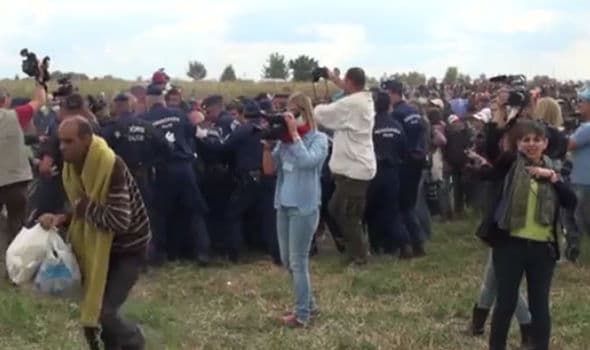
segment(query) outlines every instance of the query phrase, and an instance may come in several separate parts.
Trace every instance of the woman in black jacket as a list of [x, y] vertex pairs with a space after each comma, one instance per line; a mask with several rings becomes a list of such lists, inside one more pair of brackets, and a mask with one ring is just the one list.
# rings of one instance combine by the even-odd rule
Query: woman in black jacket
[[500, 142], [495, 142], [498, 148], [494, 153], [498, 155], [492, 165], [479, 171], [482, 177], [496, 184], [498, 195], [481, 225], [477, 234], [493, 247], [493, 264], [498, 284], [498, 293], [492, 321], [492, 327], [490, 337], [490, 349], [505, 349], [510, 322], [516, 306], [520, 284], [524, 274], [527, 279], [529, 306], [532, 318], [531, 329], [531, 339], [535, 349], [539, 350], [548, 349], [550, 334], [549, 293], [555, 264], [559, 257], [559, 251], [557, 235], [559, 207], [572, 208], [576, 206], [576, 197], [568, 185], [563, 182], [557, 172], [552, 169], [552, 161], [544, 155], [548, 142], [545, 125], [531, 120], [523, 120], [516, 123], [505, 136], [504, 149], [499, 148]]

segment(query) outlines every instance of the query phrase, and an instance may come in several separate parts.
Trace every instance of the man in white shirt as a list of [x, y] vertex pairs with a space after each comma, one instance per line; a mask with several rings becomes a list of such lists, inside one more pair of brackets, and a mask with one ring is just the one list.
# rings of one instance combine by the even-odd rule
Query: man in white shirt
[[369, 182], [376, 174], [376, 160], [373, 147], [372, 132], [374, 124], [374, 104], [371, 92], [365, 90], [366, 79], [364, 71], [360, 68], [352, 68], [347, 71], [343, 82], [333, 73], [329, 71], [329, 79], [345, 91], [345, 96], [330, 104], [317, 106], [314, 111], [314, 116], [317, 122], [324, 127], [334, 131], [333, 142], [333, 148], [329, 166], [335, 180], [336, 188], [329, 205], [329, 209], [344, 235], [346, 249], [354, 264], [361, 265], [367, 262], [368, 251], [366, 236], [363, 229], [362, 220], [365, 205], [366, 193]]

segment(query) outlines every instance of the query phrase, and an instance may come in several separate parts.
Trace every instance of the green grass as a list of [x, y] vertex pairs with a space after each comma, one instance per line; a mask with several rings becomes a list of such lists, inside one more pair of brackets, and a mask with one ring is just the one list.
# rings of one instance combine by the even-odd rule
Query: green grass
[[[434, 240], [428, 246], [428, 258], [403, 263], [386, 257], [376, 257], [366, 268], [352, 269], [345, 266], [328, 242], [323, 243], [321, 255], [312, 260], [312, 280], [323, 312], [309, 329], [289, 330], [277, 325], [274, 318], [292, 305], [292, 294], [287, 274], [267, 261], [256, 261], [238, 266], [222, 265], [205, 269], [184, 265], [172, 265], [142, 277], [124, 308], [127, 317], [141, 322], [147, 335], [149, 349], [410, 349], [485, 349], [486, 338], [472, 338], [463, 334], [473, 303], [477, 296], [487, 251], [472, 235], [473, 223], [461, 222], [450, 224], [436, 224]], [[77, 322], [77, 306], [71, 303], [37, 296], [31, 292], [3, 287], [0, 291], [0, 349], [82, 349], [83, 341]], [[587, 349], [590, 342], [590, 305], [588, 295], [589, 268], [563, 263], [558, 267], [552, 293], [553, 332], [552, 349]], [[519, 335], [514, 324], [509, 342], [516, 348]]]
[[[250, 97], [254, 96], [262, 92], [279, 93], [288, 93], [296, 91], [301, 91], [313, 97], [313, 87], [311, 83], [279, 82], [259, 82], [261, 83], [246, 81], [227, 82], [201, 81], [197, 82], [183, 81], [174, 81], [173, 84], [181, 86], [186, 96], [194, 96], [201, 99], [211, 94], [220, 94], [229, 99], [242, 95]], [[130, 87], [137, 84], [136, 82], [113, 79], [101, 79], [97, 80], [73, 81], [74, 85], [78, 87], [83, 94], [97, 94], [104, 91], [108, 97], [112, 97], [117, 93]], [[12, 96], [29, 97], [32, 93], [34, 85], [31, 80], [6, 80], [0, 80], [0, 86], [9, 90]], [[317, 92], [319, 97], [323, 97], [325, 93], [325, 88], [322, 82], [317, 87]], [[56, 81], [50, 81], [49, 88], [50, 93], [56, 89]], [[330, 91], [334, 93], [334, 86], [330, 85]]]

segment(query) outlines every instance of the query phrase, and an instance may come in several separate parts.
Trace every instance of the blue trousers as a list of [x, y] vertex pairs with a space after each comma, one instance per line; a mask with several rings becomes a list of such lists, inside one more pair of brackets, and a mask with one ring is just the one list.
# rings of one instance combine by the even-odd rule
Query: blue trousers
[[190, 259], [195, 258], [209, 258], [210, 240], [203, 216], [207, 212], [207, 207], [196, 182], [196, 178], [191, 163], [187, 161], [171, 163], [158, 167], [155, 180], [153, 229], [154, 233], [152, 255], [158, 259], [164, 257], [171, 259], [182, 258]]
[[398, 167], [379, 167], [376, 175], [369, 185], [367, 192], [367, 200], [365, 210], [365, 219], [368, 229], [370, 245], [373, 251], [378, 252], [382, 251], [387, 254], [392, 254], [396, 249], [409, 244], [409, 239], [406, 232], [401, 228], [400, 224], [401, 218], [399, 204], [400, 183], [399, 178], [399, 171]]
[[406, 231], [411, 244], [415, 246], [420, 246], [424, 240], [424, 236], [422, 233], [422, 229], [417, 214], [417, 210], [416, 210], [420, 184], [422, 176], [423, 164], [420, 162], [411, 162], [403, 165], [400, 169], [400, 195], [399, 199], [400, 209], [403, 227]]
[[313, 237], [319, 222], [319, 210], [316, 210], [311, 213], [302, 213], [296, 208], [280, 208], [277, 212], [277, 229], [280, 252], [281, 259], [284, 267], [288, 269], [292, 277], [295, 294], [295, 314], [298, 321], [304, 324], [308, 323], [312, 311], [317, 308], [316, 301], [313, 295], [310, 279], [309, 266], [309, 253]]

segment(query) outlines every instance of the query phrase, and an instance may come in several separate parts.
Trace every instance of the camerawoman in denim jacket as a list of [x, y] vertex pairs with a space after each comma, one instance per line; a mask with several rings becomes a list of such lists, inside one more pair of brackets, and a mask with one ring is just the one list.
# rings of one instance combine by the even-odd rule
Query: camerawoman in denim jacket
[[328, 140], [325, 134], [317, 130], [312, 114], [311, 99], [300, 93], [295, 93], [289, 97], [288, 111], [285, 115], [287, 131], [272, 151], [270, 143], [265, 143], [263, 165], [265, 173], [276, 173], [277, 179], [275, 198], [275, 207], [277, 211], [277, 230], [281, 259], [284, 265], [289, 271], [293, 279], [295, 294], [295, 309], [281, 317], [280, 322], [288, 327], [299, 327], [307, 325], [311, 317], [317, 315], [318, 309], [311, 289], [309, 269], [309, 252], [313, 237], [319, 222], [321, 195], [320, 177], [323, 164], [328, 154]]

